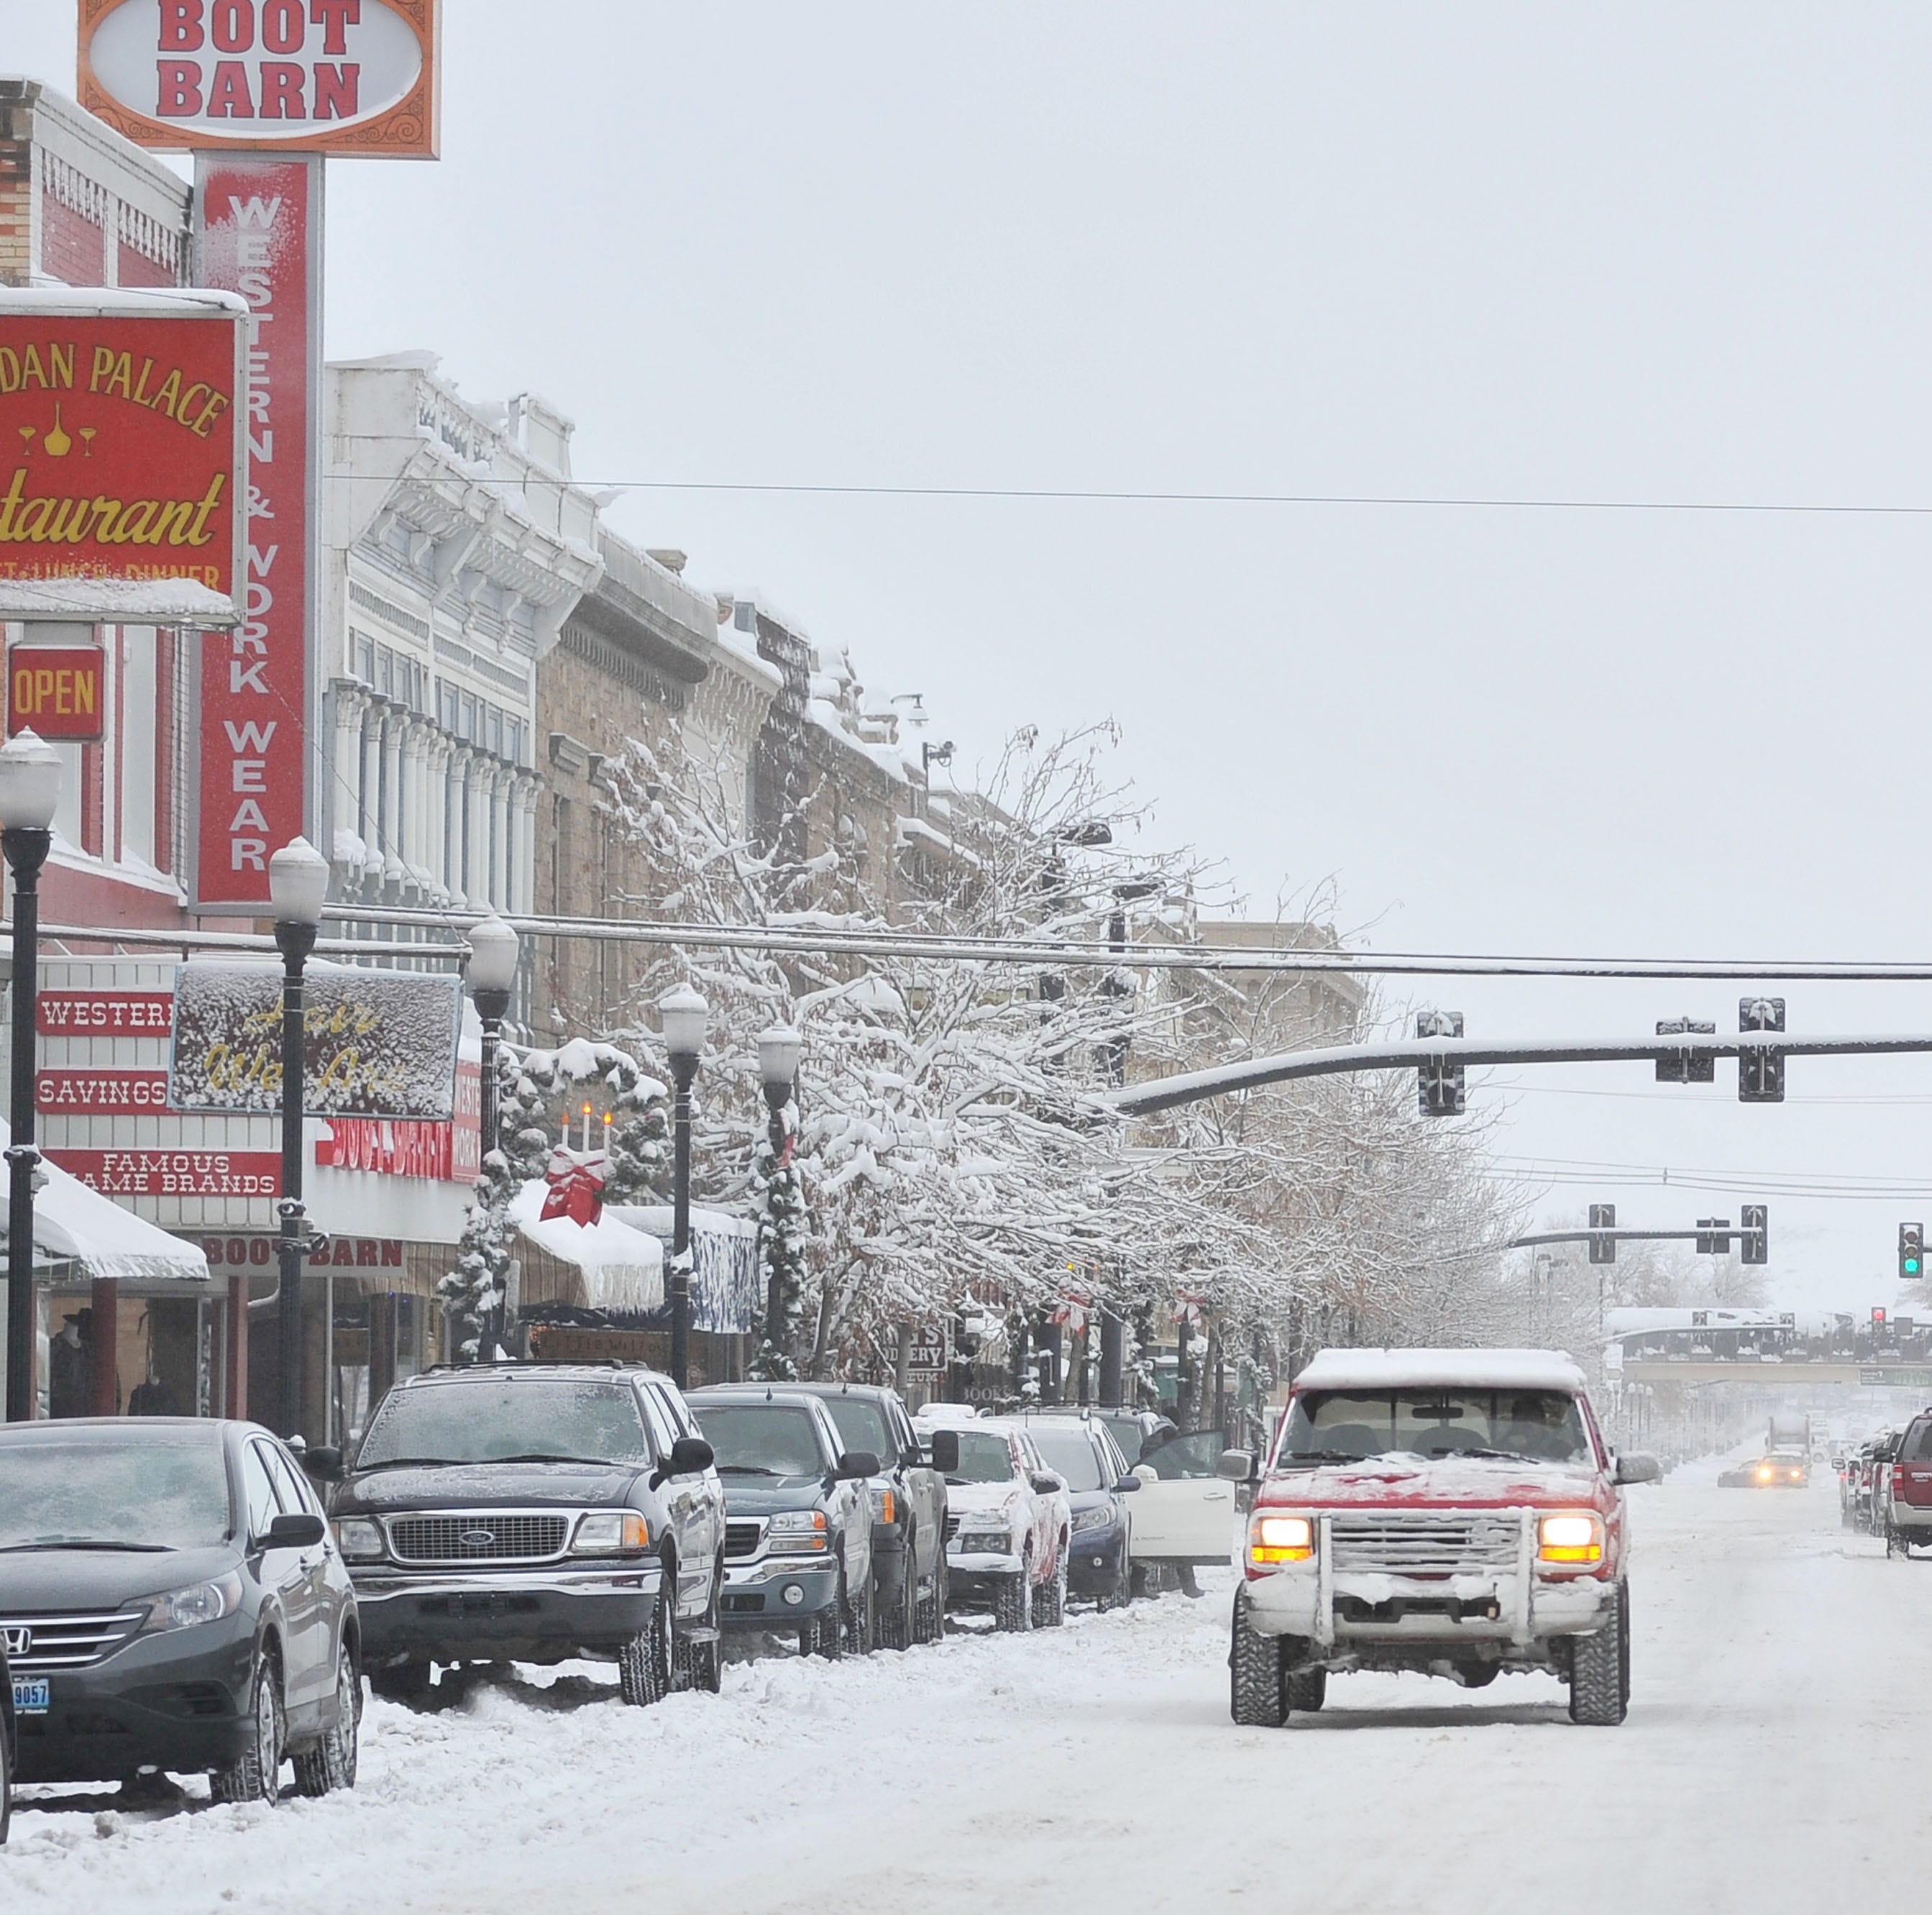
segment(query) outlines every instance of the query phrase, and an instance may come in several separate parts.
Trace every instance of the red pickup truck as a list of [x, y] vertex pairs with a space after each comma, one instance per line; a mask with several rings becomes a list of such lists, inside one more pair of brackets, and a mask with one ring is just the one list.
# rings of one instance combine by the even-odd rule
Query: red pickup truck
[[1321, 1352], [1298, 1376], [1264, 1469], [1240, 1451], [1222, 1457], [1223, 1473], [1254, 1481], [1233, 1619], [1231, 1710], [1238, 1724], [1279, 1727], [1292, 1710], [1319, 1709], [1330, 1671], [1399, 1670], [1433, 1673], [1480, 1688], [1502, 1673], [1542, 1669], [1567, 1682], [1572, 1720], [1604, 1726], [1622, 1722], [1628, 1706], [1630, 1621], [1622, 1485], [1658, 1478], [1654, 1457], [1612, 1454], [1588, 1403], [1582, 1375], [1564, 1355], [1540, 1351], [1335, 1349]]

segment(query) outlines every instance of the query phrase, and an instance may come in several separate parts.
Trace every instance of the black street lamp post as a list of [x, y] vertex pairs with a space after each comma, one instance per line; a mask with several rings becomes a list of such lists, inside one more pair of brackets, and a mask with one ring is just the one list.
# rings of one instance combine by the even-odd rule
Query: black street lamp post
[[669, 1279], [670, 1326], [670, 1374], [680, 1391], [688, 1387], [688, 1344], [691, 1325], [690, 1274], [691, 1091], [701, 1055], [708, 1024], [709, 1007], [703, 996], [686, 983], [666, 994], [658, 1002], [663, 1039], [674, 1080], [674, 1232]]
[[[502, 1024], [508, 1010], [520, 957], [519, 939], [514, 929], [500, 917], [491, 916], [472, 926], [468, 935], [467, 983], [482, 1027], [479, 1154], [484, 1159], [499, 1148], [498, 1055]], [[500, 1297], [492, 1309], [478, 1312], [477, 1361], [487, 1361], [493, 1346], [500, 1346], [505, 1329], [507, 1298]]]
[[281, 1071], [281, 1191], [278, 1250], [278, 1427], [285, 1436], [304, 1433], [304, 1382], [302, 1299], [303, 1262], [308, 1251], [308, 1224], [303, 1195], [305, 1034], [304, 974], [306, 961], [314, 945], [330, 878], [327, 861], [304, 839], [298, 837], [270, 857], [269, 884], [275, 942], [283, 957]]
[[38, 995], [38, 880], [51, 847], [52, 824], [61, 792], [62, 765], [54, 748], [26, 730], [0, 748], [0, 847], [14, 875], [10, 1138], [6, 1154], [10, 1177], [7, 1277], [6, 1415], [10, 1421], [31, 1421], [36, 1409], [35, 1330], [33, 1285], [34, 1199], [40, 1154], [35, 1142], [36, 1036]]
[[[775, 1176], [779, 1173], [788, 1137], [784, 1113], [794, 1096], [802, 1043], [796, 1029], [775, 1026], [760, 1034], [758, 1042], [761, 1082], [768, 1109], [768, 1136]], [[781, 1350], [785, 1307], [779, 1261], [774, 1258], [768, 1278], [766, 1322], [766, 1340], [775, 1352]]]

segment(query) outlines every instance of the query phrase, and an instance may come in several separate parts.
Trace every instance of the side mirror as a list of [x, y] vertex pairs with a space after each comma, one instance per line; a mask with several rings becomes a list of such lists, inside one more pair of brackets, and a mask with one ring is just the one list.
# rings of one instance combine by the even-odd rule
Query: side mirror
[[712, 1445], [700, 1436], [683, 1436], [674, 1439], [669, 1457], [669, 1473], [674, 1476], [700, 1474], [712, 1467], [716, 1459]]
[[1116, 1493], [1137, 1492], [1142, 1486], [1140, 1478], [1130, 1474], [1120, 1478], [1114, 1486]]
[[344, 1456], [340, 1448], [319, 1446], [297, 1453], [298, 1460], [306, 1474], [313, 1478], [326, 1482], [340, 1482], [344, 1475]]
[[1620, 1485], [1659, 1481], [1663, 1472], [1657, 1457], [1645, 1452], [1628, 1452], [1617, 1457], [1614, 1480]]
[[941, 1428], [934, 1430], [931, 1438], [930, 1449], [932, 1466], [942, 1473], [950, 1475], [956, 1473], [959, 1469], [960, 1454], [958, 1433], [955, 1429]]
[[1052, 1472], [1036, 1472], [1031, 1474], [1029, 1479], [1030, 1486], [1036, 1494], [1050, 1495], [1064, 1490], [1066, 1487], [1064, 1479]]
[[282, 1514], [272, 1520], [265, 1537], [260, 1539], [262, 1546], [269, 1548], [308, 1548], [322, 1542], [327, 1532], [323, 1518], [308, 1513]]
[[1252, 1453], [1244, 1450], [1228, 1450], [1222, 1454], [1217, 1462], [1216, 1473], [1222, 1478], [1238, 1481], [1246, 1481], [1253, 1474], [1256, 1458]]
[[854, 1481], [867, 1479], [880, 1472], [880, 1460], [875, 1453], [865, 1451], [848, 1451], [839, 1458], [835, 1473], [837, 1481]]

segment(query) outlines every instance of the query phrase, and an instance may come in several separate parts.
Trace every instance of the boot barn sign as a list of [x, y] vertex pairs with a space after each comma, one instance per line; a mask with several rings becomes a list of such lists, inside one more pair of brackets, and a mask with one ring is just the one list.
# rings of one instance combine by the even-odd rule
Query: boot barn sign
[[80, 0], [80, 103], [137, 144], [149, 148], [200, 150], [235, 148], [408, 158], [435, 158], [439, 136], [438, 0]]
[[230, 626], [238, 622], [248, 451], [244, 408], [236, 404], [243, 372], [244, 304], [222, 293], [82, 292], [64, 289], [0, 289], [0, 618]]

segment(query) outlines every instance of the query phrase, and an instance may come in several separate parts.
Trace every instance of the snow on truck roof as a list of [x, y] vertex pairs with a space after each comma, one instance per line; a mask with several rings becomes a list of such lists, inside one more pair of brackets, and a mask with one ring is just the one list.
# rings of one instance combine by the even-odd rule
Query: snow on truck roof
[[1530, 1349], [1328, 1349], [1318, 1352], [1294, 1379], [1296, 1389], [1390, 1388], [1498, 1387], [1580, 1391], [1586, 1387], [1584, 1376], [1565, 1353]]

